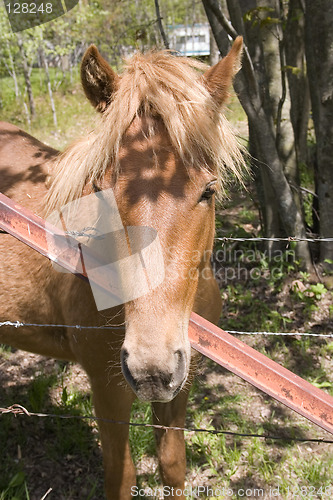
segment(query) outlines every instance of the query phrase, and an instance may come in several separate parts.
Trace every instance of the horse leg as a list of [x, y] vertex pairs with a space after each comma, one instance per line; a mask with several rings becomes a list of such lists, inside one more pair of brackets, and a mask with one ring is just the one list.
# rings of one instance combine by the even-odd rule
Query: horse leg
[[[183, 431], [168, 431], [156, 429], [155, 434], [157, 444], [160, 473], [162, 478], [163, 484], [174, 488], [175, 494], [168, 496], [183, 499], [186, 497], [180, 491], [184, 491], [184, 487], [186, 468], [185, 443]], [[218, 322], [221, 312], [221, 298], [218, 286], [209, 262], [205, 266], [200, 278], [193, 310], [208, 320], [214, 323]], [[185, 427], [186, 408], [188, 397], [188, 393], [192, 380], [194, 370], [191, 369], [188, 382], [187, 381], [186, 390], [182, 390], [175, 399], [168, 403], [152, 403], [154, 424], [168, 426]], [[197, 356], [192, 352], [193, 357]], [[194, 365], [197, 363], [194, 358]]]
[[[136, 483], [136, 475], [134, 465], [130, 454], [129, 439], [129, 429], [128, 425], [120, 424], [113, 424], [99, 419], [98, 423], [103, 454], [106, 496], [108, 500], [128, 500], [134, 496], [131, 493], [131, 489]], [[91, 376], [91, 382], [95, 411], [97, 418], [129, 422], [131, 407], [135, 397], [128, 388], [124, 387], [124, 381], [121, 374], [110, 381], [110, 375], [106, 373], [102, 376]]]
[[[170, 487], [170, 493], [169, 497], [174, 498], [185, 499], [185, 496], [180, 492], [184, 491], [186, 467], [185, 442], [183, 431], [171, 430], [155, 429], [155, 436], [156, 440], [160, 474], [162, 479], [163, 485]], [[167, 403], [152, 403], [153, 413], [153, 423], [158, 425], [184, 427], [185, 423], [187, 401], [188, 399], [188, 389], [181, 391], [174, 400]], [[174, 494], [171, 492], [174, 487]]]

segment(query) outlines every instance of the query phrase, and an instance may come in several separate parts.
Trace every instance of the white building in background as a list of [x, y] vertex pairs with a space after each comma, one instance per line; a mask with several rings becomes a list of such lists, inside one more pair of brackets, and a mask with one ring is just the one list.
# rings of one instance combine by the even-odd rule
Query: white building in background
[[170, 49], [176, 51], [185, 56], [205, 56], [210, 55], [210, 38], [209, 24], [182, 25], [168, 26], [168, 34]]

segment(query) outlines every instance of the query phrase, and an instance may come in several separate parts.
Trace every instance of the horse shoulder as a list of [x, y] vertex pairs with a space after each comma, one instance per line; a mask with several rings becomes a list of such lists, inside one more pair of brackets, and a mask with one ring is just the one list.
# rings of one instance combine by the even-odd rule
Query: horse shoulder
[[[61, 323], [62, 318], [57, 315], [54, 306], [55, 298], [51, 292], [55, 287], [50, 281], [53, 275], [50, 262], [44, 257], [11, 236], [6, 234], [0, 234], [0, 321], [19, 321], [27, 323]], [[47, 190], [46, 181], [54, 159], [58, 152], [54, 149], [42, 143], [16, 126], [5, 122], [0, 122], [0, 191], [26, 208], [38, 215], [43, 215], [44, 209], [44, 198]], [[69, 358], [73, 357], [66, 346], [65, 332], [46, 330], [39, 328], [24, 328], [16, 329], [4, 327], [0, 329], [0, 341], [25, 350], [58, 357]]]
[[46, 182], [52, 168], [53, 162], [58, 153], [58, 151], [43, 143], [18, 127], [12, 124], [4, 122], [0, 122], [0, 191], [24, 206], [36, 212], [42, 209], [41, 202], [46, 192]]

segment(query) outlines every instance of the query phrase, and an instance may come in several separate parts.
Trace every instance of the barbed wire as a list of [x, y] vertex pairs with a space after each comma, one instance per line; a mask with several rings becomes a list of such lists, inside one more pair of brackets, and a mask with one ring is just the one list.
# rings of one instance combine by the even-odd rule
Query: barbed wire
[[[20, 415], [25, 415], [31, 417], [66, 419], [75, 419], [95, 421], [101, 421], [112, 424], [123, 425], [169, 431], [171, 430], [189, 433], [208, 433], [214, 435], [226, 435], [245, 438], [259, 438], [267, 440], [282, 440], [289, 441], [323, 443], [333, 444], [333, 440], [327, 440], [323, 438], [316, 439], [308, 438], [307, 439], [288, 436], [275, 436], [267, 434], [251, 433], [242, 433], [231, 431], [215, 429], [197, 428], [188, 428], [145, 423], [120, 421], [87, 415], [65, 415], [59, 414], [30, 412], [23, 406], [18, 404], [14, 404], [6, 408], [0, 408], [0, 415], [11, 414], [15, 416]], [[333, 238], [314, 238], [286, 237], [282, 238], [274, 237], [215, 237], [215, 241], [228, 242], [258, 242], [262, 241], [271, 242], [287, 242], [285, 243], [300, 242], [317, 243], [326, 242], [333, 243]], [[93, 326], [54, 324], [26, 323], [18, 321], [5, 321], [0, 323], [0, 327], [7, 326], [11, 326], [16, 328], [23, 327], [41, 327], [64, 328], [71, 328], [79, 330], [106, 330], [123, 329], [125, 326]], [[226, 330], [230, 334], [246, 335], [303, 336], [320, 337], [333, 338], [333, 334], [320, 334], [304, 332], [268, 332], [264, 331], [250, 332]], [[90, 231], [90, 234], [75, 232], [67, 232], [73, 236], [87, 236], [95, 238], [99, 238], [100, 236], [92, 233], [94, 228], [83, 228]], [[0, 229], [0, 233], [6, 233], [6, 232]]]
[[[329, 242], [333, 242], [333, 237], [326, 237], [328, 238], [320, 237], [314, 238], [298, 237], [294, 237], [288, 236], [290, 237], [215, 237], [214, 239], [218, 241], [227, 242], [229, 241], [242, 242], [252, 241], [257, 242], [261, 241], [282, 242], [307, 242], [312, 243]], [[101, 238], [101, 236], [90, 233], [83, 231], [66, 231], [66, 234], [73, 236], [88, 236], [94, 238]], [[7, 234], [7, 231], [0, 229], [0, 233]], [[95, 228], [83, 228], [91, 231]]]
[[265, 331], [249, 332], [242, 331], [228, 330], [224, 330], [225, 332], [230, 334], [247, 335], [261, 335], [266, 336], [264, 335], [283, 336], [307, 336], [320, 337], [333, 338], [333, 334], [320, 334], [304, 332], [269, 332]]
[[333, 238], [310, 238], [288, 237], [283, 238], [273, 237], [215, 237], [214, 239], [218, 241], [226, 242], [230, 241], [243, 242], [252, 241], [257, 242], [261, 241], [282, 242], [290, 242], [288, 243], [295, 242], [333, 242]]
[[[26, 323], [17, 321], [5, 321], [0, 323], [0, 327], [8, 326], [12, 326], [16, 328], [23, 327], [42, 327], [65, 328], [69, 328], [81, 330], [89, 329], [96, 330], [104, 330], [123, 329], [125, 325], [121, 326], [118, 325], [114, 326], [87, 326], [77, 325], [55, 324]], [[276, 332], [260, 331], [250, 332], [231, 330], [224, 330], [225, 332], [230, 334], [247, 335], [261, 335], [266, 336], [270, 335], [277, 336], [309, 336], [316, 337], [333, 338], [333, 334], [321, 334], [306, 332]]]
[[123, 329], [125, 325], [105, 326], [89, 326], [77, 325], [55, 324], [50, 324], [30, 323], [26, 323], [18, 321], [5, 321], [0, 323], [0, 327], [7, 326], [12, 326], [16, 328], [23, 327], [42, 327], [65, 328], [71, 328], [81, 330], [89, 329], [100, 330], [106, 330]]
[[236, 437], [254, 438], [258, 438], [274, 440], [283, 440], [287, 441], [308, 442], [333, 444], [333, 440], [329, 440], [322, 438], [300, 438], [288, 436], [276, 436], [267, 434], [251, 433], [242, 433], [231, 431], [216, 429], [179, 427], [175, 426], [167, 426], [156, 424], [151, 424], [143, 422], [134, 422], [117, 420], [89, 415], [56, 414], [52, 413], [45, 413], [31, 412], [21, 405], [17, 404], [14, 404], [6, 408], [0, 408], [0, 415], [9, 414], [13, 414], [14, 416], [23, 415], [30, 417], [49, 418], [87, 420], [108, 423], [118, 425], [125, 425], [133, 427], [152, 428], [158, 430], [164, 430], [168, 431], [172, 430], [176, 431], [180, 431], [188, 433], [206, 433], [214, 435], [228, 435]]

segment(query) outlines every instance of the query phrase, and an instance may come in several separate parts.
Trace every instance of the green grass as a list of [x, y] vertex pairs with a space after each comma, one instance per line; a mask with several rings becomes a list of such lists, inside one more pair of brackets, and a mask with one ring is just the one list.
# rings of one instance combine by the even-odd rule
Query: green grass
[[[204, 473], [207, 483], [213, 490], [229, 490], [233, 492], [232, 498], [239, 498], [236, 492], [243, 488], [247, 489], [262, 488], [268, 495], [270, 488], [278, 488], [283, 498], [287, 498], [288, 489], [295, 489], [297, 485], [318, 490], [322, 486], [329, 486], [333, 480], [332, 467], [333, 458], [328, 444], [324, 459], [314, 455], [315, 449], [302, 444], [286, 441], [265, 440], [258, 438], [245, 438], [225, 436], [215, 436], [199, 433], [187, 439], [187, 455], [191, 470], [195, 470], [199, 476]], [[190, 418], [195, 426], [209, 428], [216, 415], [221, 420], [220, 425], [225, 429], [240, 432], [276, 435], [294, 435], [299, 437], [309, 432], [306, 425], [292, 423], [293, 418], [288, 414], [278, 416], [272, 411], [265, 421], [246, 409], [253, 405], [253, 395], [235, 393], [234, 396], [220, 397], [212, 402], [209, 398], [202, 398], [198, 392], [209, 391], [214, 395], [221, 393], [221, 387], [206, 387], [195, 385], [192, 392], [190, 408]], [[277, 403], [266, 402], [268, 408], [274, 407], [278, 408]], [[198, 406], [194, 403], [202, 401]]]
[[[152, 428], [146, 428], [143, 433], [143, 428], [132, 426], [130, 430], [131, 453], [134, 461], [137, 462], [145, 455], [154, 455], [155, 451], [154, 436], [154, 432]], [[152, 423], [152, 413], [151, 406], [137, 400], [133, 403], [131, 420], [135, 423]]]
[[[26, 476], [24, 472], [18, 468], [18, 472], [15, 473], [11, 478], [8, 484], [3, 489], [0, 493], [0, 500], [30, 500], [30, 497], [26, 481]], [[0, 487], [1, 489], [1, 482]]]
[[[16, 418], [9, 414], [1, 416], [0, 435], [2, 458], [0, 462], [0, 500], [27, 500], [31, 497], [36, 499], [36, 493], [31, 486], [32, 479], [40, 474], [45, 467], [45, 485], [52, 482], [52, 470], [60, 467], [58, 476], [67, 464], [71, 478], [68, 484], [62, 486], [66, 498], [76, 498], [77, 491], [85, 492], [81, 498], [85, 500], [96, 498], [96, 489], [102, 490], [101, 454], [97, 442], [96, 424], [86, 420], [64, 419], [56, 417], [62, 415], [92, 415], [92, 400], [89, 392], [79, 390], [75, 385], [75, 379], [68, 385], [63, 381], [72, 378], [70, 364], [55, 362], [52, 372], [47, 374], [40, 373], [40, 367], [36, 367], [36, 375], [32, 377], [31, 382], [20, 385], [19, 380], [13, 390], [2, 391], [1, 406], [5, 407], [17, 402], [32, 412], [50, 413], [56, 415], [51, 418], [20, 416]], [[93, 465], [97, 471], [82, 477], [75, 472], [80, 469], [82, 458], [87, 472]], [[34, 464], [31, 471], [31, 458]], [[36, 479], [32, 483], [36, 485]]]

